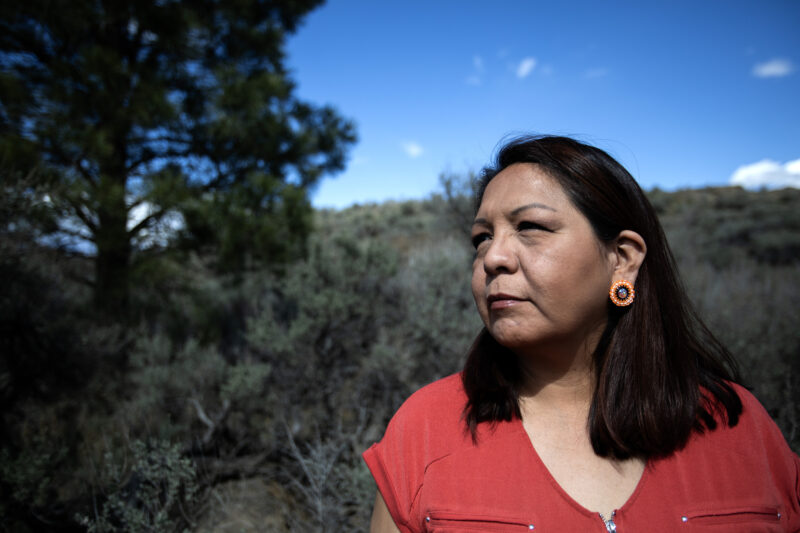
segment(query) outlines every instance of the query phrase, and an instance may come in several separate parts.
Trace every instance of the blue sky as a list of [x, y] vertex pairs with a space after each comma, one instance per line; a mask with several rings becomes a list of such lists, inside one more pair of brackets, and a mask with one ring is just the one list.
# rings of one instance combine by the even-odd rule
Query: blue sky
[[424, 197], [437, 190], [441, 172], [465, 173], [487, 164], [502, 138], [521, 133], [569, 134], [609, 151], [629, 169], [643, 187], [671, 189], [729, 184], [732, 179], [749, 186], [800, 183], [800, 1], [614, 2], [588, 2], [407, 0], [402, 2], [331, 0], [309, 16], [287, 45], [287, 64], [297, 84], [298, 97], [319, 104], [331, 104], [357, 124], [359, 139], [343, 172], [324, 179], [312, 196], [313, 205], [342, 207], [356, 203]]

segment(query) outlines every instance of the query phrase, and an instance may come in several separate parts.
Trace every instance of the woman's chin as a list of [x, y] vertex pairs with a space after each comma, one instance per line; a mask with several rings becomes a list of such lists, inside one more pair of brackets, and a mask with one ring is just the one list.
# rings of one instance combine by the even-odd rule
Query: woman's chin
[[493, 338], [503, 347], [516, 351], [530, 348], [538, 343], [538, 339], [537, 338], [525, 335], [521, 335], [520, 332], [510, 331], [505, 330], [502, 328], [490, 328], [489, 331]]
[[520, 331], [516, 328], [511, 330], [504, 328], [488, 328], [489, 332], [496, 341], [502, 346], [520, 355], [527, 355], [541, 353], [559, 352], [561, 348], [570, 344], [568, 337], [554, 333], [550, 335], [536, 334]]

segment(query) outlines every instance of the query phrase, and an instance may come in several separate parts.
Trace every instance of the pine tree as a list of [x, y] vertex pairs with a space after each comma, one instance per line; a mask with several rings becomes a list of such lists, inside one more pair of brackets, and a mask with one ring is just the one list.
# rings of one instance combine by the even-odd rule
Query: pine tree
[[355, 141], [354, 126], [329, 106], [320, 107], [298, 100], [285, 65], [284, 41], [319, 0], [152, 1], [82, 0], [66, 3], [40, 0], [0, 3], [0, 167], [28, 175], [32, 169], [51, 186], [49, 199], [61, 222], [59, 232], [89, 244], [96, 268], [93, 277], [98, 311], [111, 316], [124, 315], [128, 299], [131, 265], [164, 248], [213, 246], [221, 258], [221, 268], [240, 268], [250, 260], [284, 261], [297, 255], [310, 228], [310, 206], [307, 193], [323, 175], [342, 169], [348, 147]]

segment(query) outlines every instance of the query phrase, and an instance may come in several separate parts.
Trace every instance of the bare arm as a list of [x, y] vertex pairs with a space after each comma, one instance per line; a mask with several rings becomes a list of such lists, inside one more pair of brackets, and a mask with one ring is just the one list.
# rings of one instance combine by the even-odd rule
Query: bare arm
[[378, 490], [376, 497], [370, 525], [370, 533], [400, 533], [391, 516], [384, 500]]

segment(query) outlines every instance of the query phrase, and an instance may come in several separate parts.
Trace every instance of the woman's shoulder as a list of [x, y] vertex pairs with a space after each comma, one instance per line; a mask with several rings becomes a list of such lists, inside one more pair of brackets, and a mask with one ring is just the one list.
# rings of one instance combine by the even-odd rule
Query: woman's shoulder
[[465, 443], [468, 433], [461, 419], [466, 400], [460, 374], [453, 374], [423, 387], [411, 395], [394, 414], [387, 427], [382, 439], [364, 452], [363, 457], [373, 476], [392, 516], [396, 523], [404, 526], [407, 532], [412, 509], [420, 488], [423, 484], [428, 466], [452, 453]]
[[753, 393], [741, 384], [728, 382], [742, 403], [741, 413], [735, 423], [730, 423], [717, 412], [718, 425], [715, 430], [694, 434], [689, 443], [700, 450], [712, 451], [715, 455], [722, 456], [731, 452], [741, 460], [748, 457], [755, 461], [766, 461], [765, 467], [770, 467], [775, 470], [795, 470], [798, 465], [797, 455], [793, 453], [780, 429], [769, 413]]
[[[756, 441], [758, 446], [762, 447], [767, 452], [770, 461], [777, 468], [790, 468], [790, 464], [794, 463], [795, 475], [800, 475], [800, 458], [791, 449], [782, 431], [770, 414], [751, 391], [740, 385], [734, 385], [735, 389], [742, 402], [743, 407], [740, 422], [739, 434], [742, 440]], [[797, 490], [800, 491], [800, 479], [797, 479]]]
[[770, 415], [754, 394], [749, 389], [742, 385], [737, 383], [729, 383], [738, 396], [742, 403], [742, 412], [740, 416], [739, 423], [745, 428], [750, 429], [754, 427], [761, 427], [775, 433], [781, 435], [780, 431]]
[[388, 452], [406, 456], [406, 461], [410, 457], [423, 468], [432, 461], [448, 455], [463, 445], [470, 437], [462, 415], [466, 400], [466, 396], [463, 390], [460, 374], [453, 374], [420, 388], [405, 401], [390, 420], [379, 446]]
[[403, 410], [411, 410], [428, 409], [433, 408], [438, 411], [444, 411], [457, 409], [459, 412], [463, 409], [466, 396], [464, 392], [461, 373], [459, 372], [439, 379], [422, 387], [413, 393], [404, 403], [400, 409]]
[[400, 407], [390, 421], [390, 427], [400, 425], [414, 433], [422, 432], [429, 435], [433, 428], [438, 433], [455, 430], [461, 422], [466, 400], [460, 372], [440, 379], [422, 387], [412, 394]]

